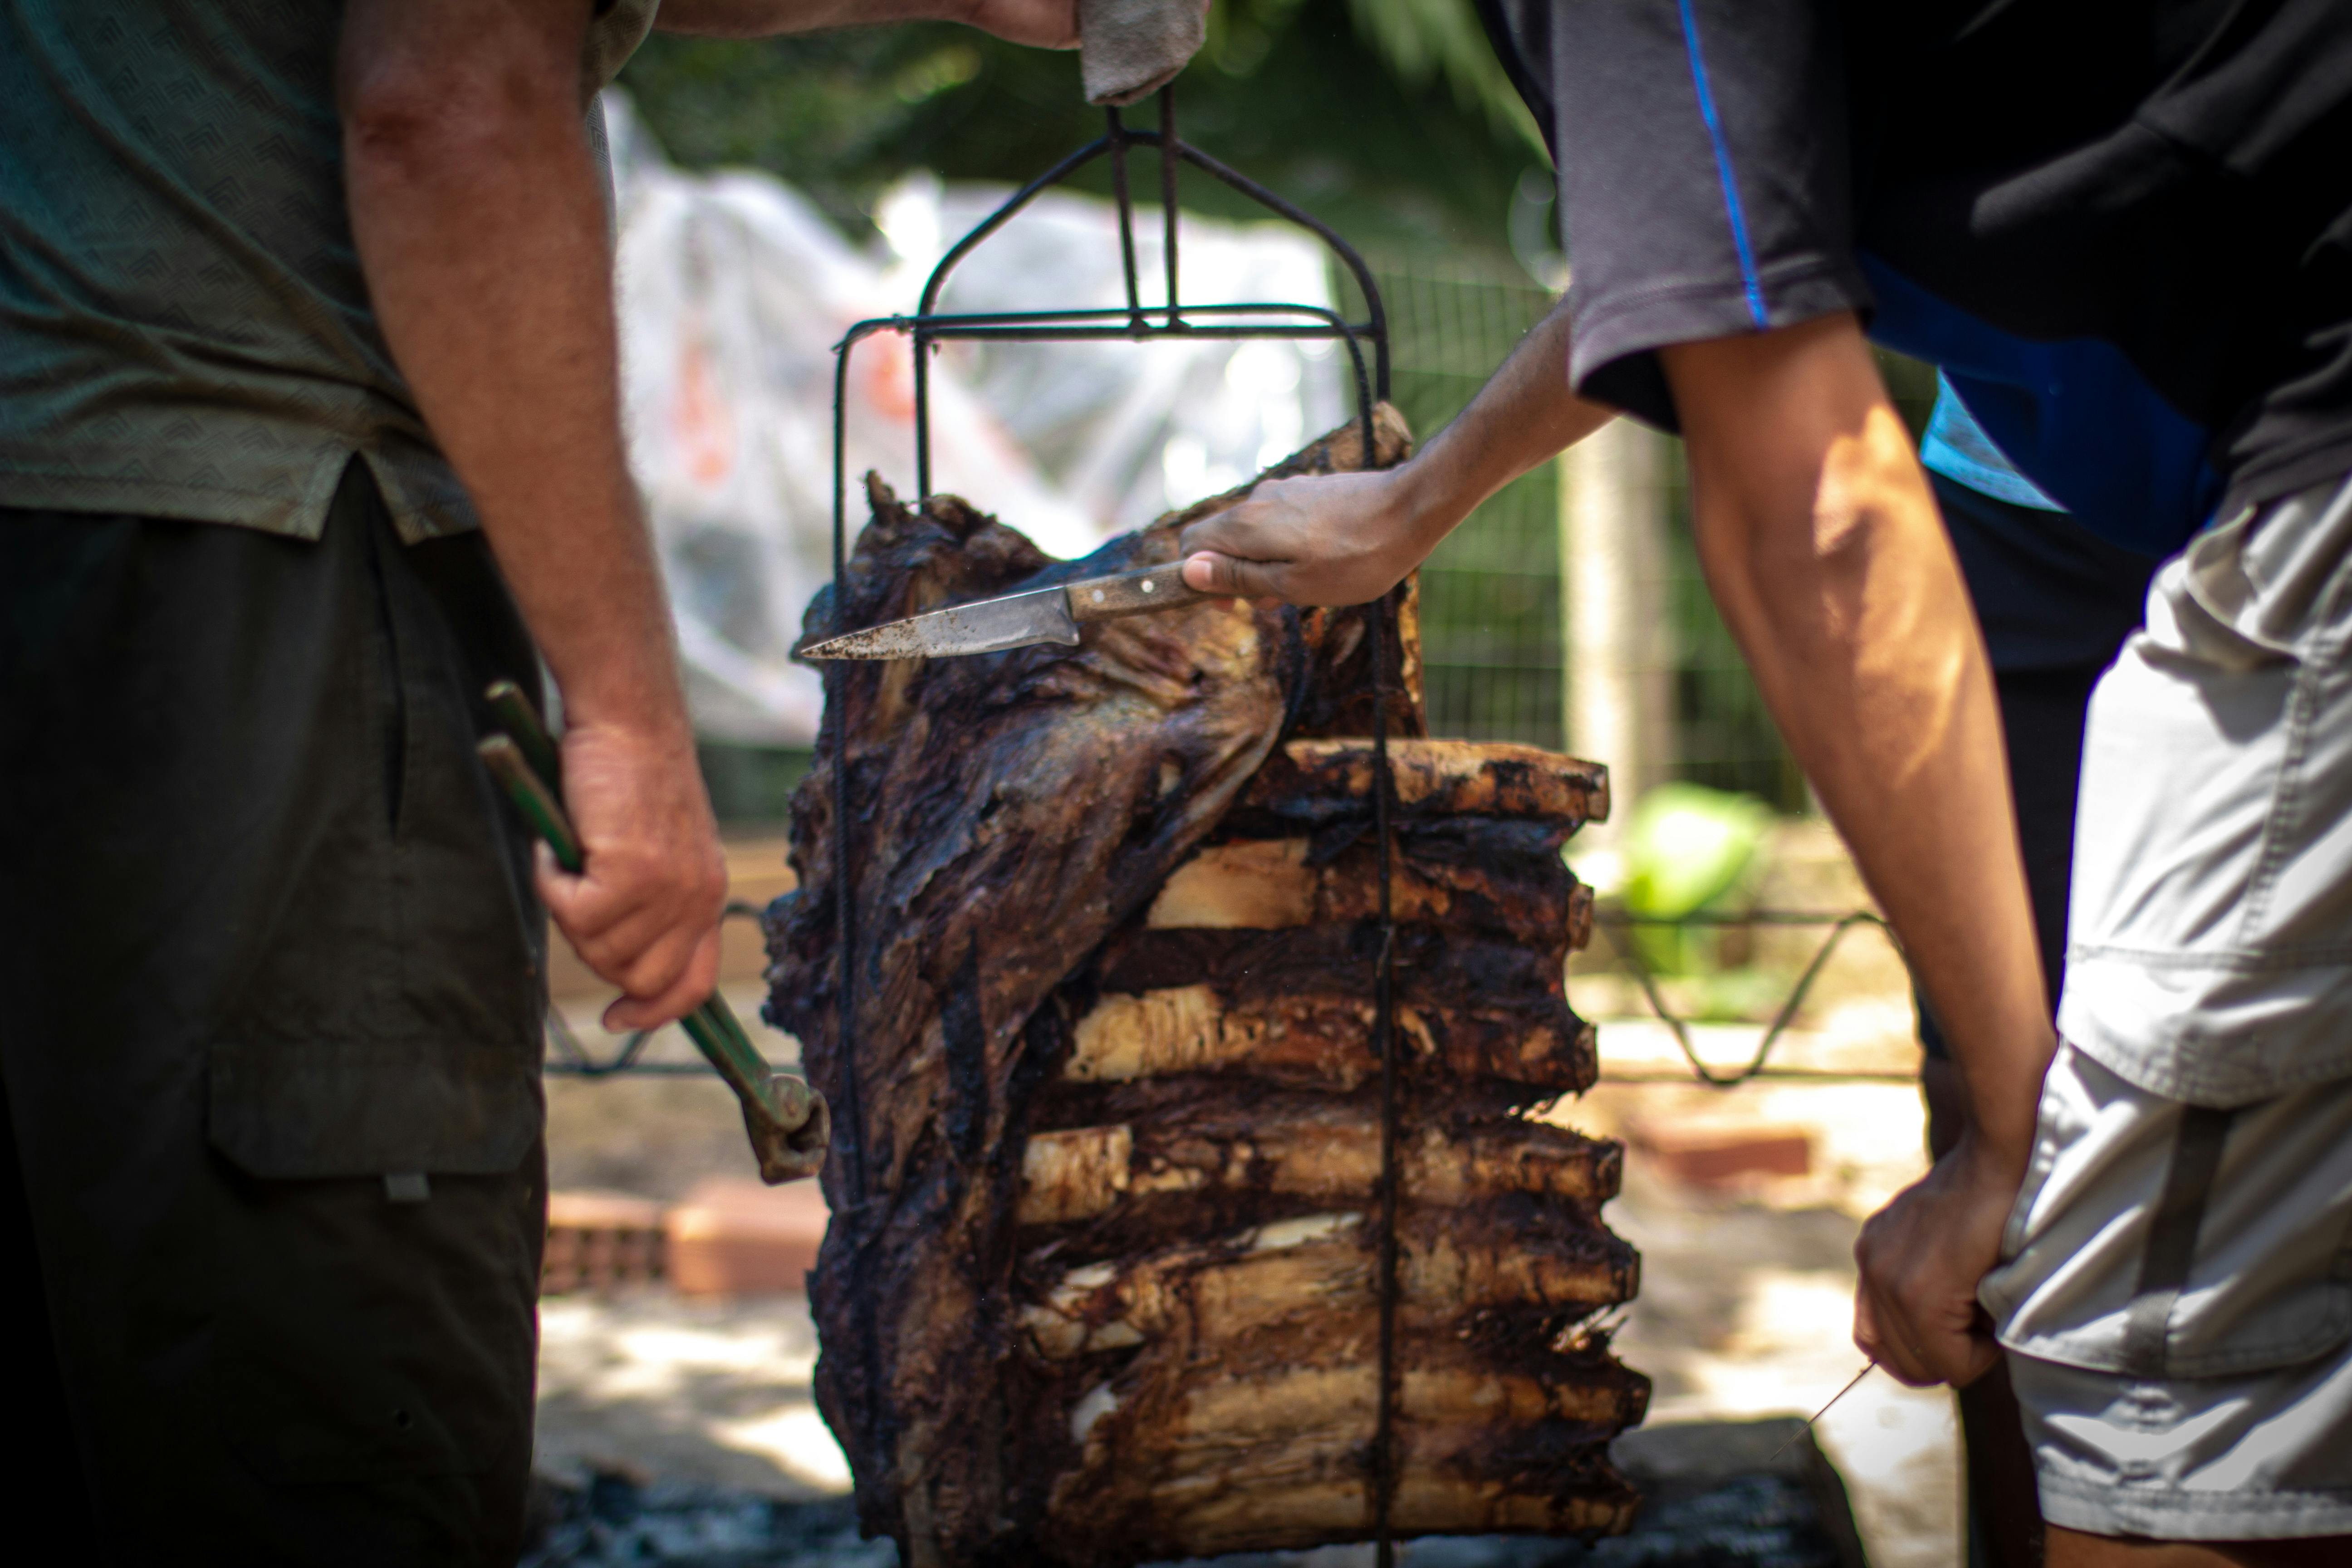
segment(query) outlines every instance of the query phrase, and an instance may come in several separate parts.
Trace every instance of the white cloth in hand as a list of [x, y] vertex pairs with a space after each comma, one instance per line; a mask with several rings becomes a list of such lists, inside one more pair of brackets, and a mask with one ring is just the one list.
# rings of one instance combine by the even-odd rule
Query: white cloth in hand
[[1145, 97], [1172, 79], [1199, 50], [1204, 40], [1204, 8], [1199, 0], [1078, 0], [1082, 81], [1089, 104], [1124, 106]]

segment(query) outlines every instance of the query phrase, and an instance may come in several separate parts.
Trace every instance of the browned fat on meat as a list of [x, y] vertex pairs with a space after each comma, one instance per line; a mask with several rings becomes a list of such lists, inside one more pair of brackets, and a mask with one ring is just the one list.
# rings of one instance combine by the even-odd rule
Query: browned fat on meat
[[[909, 1564], [1106, 1564], [1365, 1538], [1373, 1515], [1366, 1458], [1377, 1405], [1376, 1192], [1381, 1165], [1372, 1008], [1380, 854], [1372, 836], [1369, 613], [1279, 610], [1214, 601], [1089, 627], [1079, 647], [834, 668], [825, 743], [795, 803], [794, 862], [803, 884], [770, 912], [773, 1018], [800, 1037], [811, 1075], [842, 1116], [862, 1105], [858, 1159], [841, 1131], [824, 1177], [835, 1216], [816, 1277], [820, 1405], [849, 1453], [866, 1521], [898, 1540]], [[1567, 1007], [1561, 963], [1589, 928], [1590, 899], [1559, 862], [1560, 843], [1608, 804], [1602, 770], [1534, 749], [1423, 740], [1412, 584], [1390, 629], [1395, 1019], [1402, 1081], [1395, 1521], [1400, 1531], [1608, 1530], [1627, 1521], [1633, 1496], [1604, 1459], [1608, 1437], [1641, 1415], [1647, 1382], [1614, 1363], [1589, 1320], [1636, 1289], [1637, 1259], [1599, 1220], [1619, 1175], [1619, 1147], [1525, 1119], [1524, 1109], [1591, 1082], [1591, 1033]], [[813, 606], [810, 632], [870, 624], [955, 601], [1172, 558], [1181, 524], [1245, 492], [1202, 503], [1075, 563], [1050, 562], [1012, 530], [949, 497], [913, 510], [870, 483], [873, 512], [835, 607]], [[843, 1049], [831, 805], [845, 741], [858, 946], [854, 1020]], [[1363, 442], [1350, 426], [1260, 478], [1363, 467]], [[1396, 462], [1409, 445], [1401, 418], [1381, 409], [1371, 460]]]

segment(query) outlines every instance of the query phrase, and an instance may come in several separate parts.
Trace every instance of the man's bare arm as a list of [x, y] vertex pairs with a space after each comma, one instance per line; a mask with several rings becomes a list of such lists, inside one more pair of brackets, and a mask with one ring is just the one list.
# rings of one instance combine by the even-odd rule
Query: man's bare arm
[[626, 993], [607, 1016], [614, 1026], [641, 1027], [680, 1016], [708, 994], [715, 977], [725, 869], [693, 749], [662, 581], [623, 453], [608, 223], [579, 99], [579, 58], [589, 8], [583, 0], [350, 0], [338, 73], [352, 224], [378, 319], [425, 416], [475, 501], [488, 539], [563, 696], [565, 792], [587, 852], [585, 874], [570, 878], [543, 859], [539, 882], [556, 921], [587, 963]]
[[1567, 384], [1568, 317], [1563, 304], [1529, 331], [1467, 408], [1406, 463], [1392, 470], [1272, 482], [1259, 488], [1245, 502], [1192, 526], [1183, 535], [1186, 582], [1198, 588], [1235, 596], [1277, 598], [1298, 604], [1359, 604], [1377, 597], [1410, 572], [1487, 496], [1606, 423], [1611, 411], [1575, 396]]
[[1075, 0], [666, 0], [656, 16], [656, 28], [667, 32], [709, 37], [746, 38], [810, 32], [837, 27], [929, 20], [961, 22], [1014, 42], [1052, 48], [1075, 48], [1078, 36]]
[[1668, 348], [1661, 354], [1685, 431], [1698, 551], [1712, 591], [1779, 724], [1895, 925], [1949, 1037], [1969, 1102], [1970, 1124], [1957, 1149], [1864, 1229], [1856, 1340], [1907, 1382], [1968, 1381], [1990, 1367], [1999, 1352], [1976, 1325], [1975, 1286], [1996, 1260], [2000, 1232], [2030, 1154], [2039, 1086], [2054, 1046], [2008, 787], [2003, 736], [1980, 634], [1926, 479], [1853, 316], [1842, 313], [1794, 328]]
[[[1864, 1347], [1909, 1381], [1971, 1380], [1997, 1353], [1975, 1323], [1974, 1288], [1990, 1267], [2030, 1148], [2037, 1091], [2053, 1046], [2008, 792], [2003, 744], [1979, 635], [1927, 483], [1853, 317], [1843, 314], [1794, 329], [1671, 348], [1663, 353], [1688, 438], [1701, 551], [1711, 585], [1781, 727], [1889, 911], [1955, 1045], [1972, 1119], [1959, 1147], [1864, 1229], [1856, 1333]], [[1599, 426], [1607, 414], [1567, 391], [1567, 319], [1558, 310], [1515, 354], [1469, 409], [1415, 460], [1390, 473], [1284, 481], [1186, 531], [1187, 581], [1207, 590], [1306, 603], [1359, 603], [1389, 587], [1493, 489]]]

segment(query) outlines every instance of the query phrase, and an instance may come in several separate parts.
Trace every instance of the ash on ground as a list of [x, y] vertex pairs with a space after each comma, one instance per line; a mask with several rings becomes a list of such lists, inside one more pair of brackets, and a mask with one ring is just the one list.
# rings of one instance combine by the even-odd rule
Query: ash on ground
[[[1400, 1544], [1396, 1560], [1406, 1568], [1863, 1568], [1864, 1561], [1842, 1484], [1796, 1421], [1673, 1426], [1626, 1434], [1615, 1456], [1649, 1499], [1629, 1535], [1591, 1542], [1508, 1536], [1418, 1539]], [[622, 1472], [603, 1469], [574, 1484], [541, 1476], [533, 1493], [533, 1545], [519, 1568], [898, 1568], [893, 1543], [859, 1539], [853, 1503], [845, 1497], [795, 1502], [722, 1488], [642, 1482]], [[1156, 1568], [1372, 1568], [1373, 1548], [1351, 1544], [1296, 1552], [1242, 1554]]]

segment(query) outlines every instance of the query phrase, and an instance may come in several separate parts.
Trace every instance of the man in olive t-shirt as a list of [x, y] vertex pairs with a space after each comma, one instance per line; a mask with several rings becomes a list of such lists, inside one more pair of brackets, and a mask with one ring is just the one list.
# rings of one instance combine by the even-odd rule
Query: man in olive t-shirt
[[[608, 187], [594, 96], [655, 21], [655, 0], [0, 0], [0, 987], [12, 1005], [0, 1042], [0, 1256], [21, 1321], [46, 1302], [48, 1331], [14, 1335], [6, 1385], [30, 1458], [8, 1472], [47, 1517], [86, 1489], [91, 1514], [70, 1555], [129, 1563], [512, 1563], [528, 1469], [544, 1166], [541, 1140], [541, 904], [591, 966], [622, 991], [608, 1023], [647, 1027], [679, 1016], [712, 987], [724, 869], [693, 752], [661, 585], [620, 442]], [[535, 686], [542, 658], [564, 700], [563, 785], [587, 853], [579, 877], [539, 864], [473, 759], [484, 683], [501, 675]], [[1072, 0], [668, 0], [664, 26], [745, 35], [938, 15], [1044, 46], [1075, 41]]]

